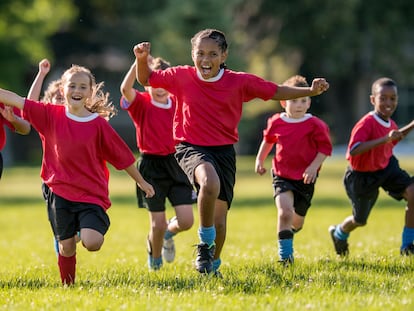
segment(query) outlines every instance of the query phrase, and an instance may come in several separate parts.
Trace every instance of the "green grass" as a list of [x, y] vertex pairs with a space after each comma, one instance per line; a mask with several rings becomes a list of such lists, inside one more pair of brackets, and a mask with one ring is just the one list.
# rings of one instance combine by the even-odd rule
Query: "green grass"
[[[237, 184], [234, 203], [228, 216], [228, 236], [222, 256], [223, 279], [199, 276], [192, 266], [198, 221], [191, 230], [176, 237], [177, 255], [174, 264], [165, 264], [162, 270], [155, 273], [147, 271], [145, 244], [148, 227], [148, 212], [137, 208], [133, 183], [124, 172], [112, 171], [110, 188], [113, 205], [109, 210], [111, 226], [102, 249], [94, 253], [88, 252], [79, 245], [77, 256], [77, 284], [71, 288], [61, 287], [53, 244], [53, 239], [40, 189], [39, 168], [6, 168], [0, 184], [0, 310], [301, 310], [414, 310], [414, 259], [399, 256], [399, 250], [404, 213], [404, 203], [395, 201], [382, 193], [366, 227], [356, 230], [350, 237], [350, 256], [346, 259], [336, 258], [327, 229], [330, 224], [338, 223], [352, 212], [341, 183], [346, 161], [333, 157], [326, 161], [317, 184], [313, 204], [307, 216], [304, 229], [295, 238], [295, 265], [287, 269], [277, 265], [276, 228], [277, 213], [273, 202], [270, 176], [257, 176], [253, 173], [254, 158], [241, 156], [238, 160]], [[408, 158], [403, 158], [400, 164], [410, 172], [414, 172], [414, 163]], [[173, 215], [170, 207], [167, 214]]]

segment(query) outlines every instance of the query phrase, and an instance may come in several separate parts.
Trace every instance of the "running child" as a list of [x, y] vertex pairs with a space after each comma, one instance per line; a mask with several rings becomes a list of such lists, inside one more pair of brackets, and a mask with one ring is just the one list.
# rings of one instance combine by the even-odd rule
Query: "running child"
[[62, 284], [72, 285], [75, 281], [76, 261], [76, 248], [75, 233], [80, 230], [84, 247], [90, 251], [98, 251], [103, 244], [105, 234], [109, 228], [110, 222], [106, 211], [111, 205], [108, 188], [109, 172], [105, 162], [111, 163], [116, 169], [124, 170], [130, 175], [149, 197], [155, 195], [152, 186], [146, 182], [136, 168], [134, 155], [127, 145], [106, 120], [115, 112], [113, 105], [108, 100], [109, 94], [102, 92], [102, 83], [96, 84], [95, 79], [89, 70], [83, 67], [75, 65], [63, 73], [61, 80], [61, 89], [64, 99], [64, 106], [38, 102], [23, 98], [12, 92], [0, 88], [0, 100], [7, 105], [17, 107], [23, 111], [23, 117], [44, 137], [43, 150], [43, 162], [48, 164], [42, 167], [41, 177], [46, 187], [49, 220], [55, 236], [59, 243], [58, 263]]
[[151, 70], [147, 62], [150, 51], [150, 42], [138, 43], [134, 48], [137, 64], [137, 79], [144, 86], [150, 85], [155, 88], [163, 88], [177, 97], [177, 105], [174, 123], [174, 137], [177, 143], [176, 150], [176, 157], [180, 165], [198, 191], [197, 203], [200, 222], [198, 232], [200, 242], [197, 247], [197, 256], [195, 262], [195, 268], [199, 273], [220, 275], [218, 271], [221, 263], [221, 252], [225, 241], [226, 233], [227, 213], [232, 204], [235, 180], [236, 164], [234, 145], [238, 140], [237, 128], [242, 114], [243, 103], [258, 98], [265, 100], [273, 99], [277, 100], [318, 95], [327, 90], [330, 85], [323, 79], [315, 79], [310, 87], [299, 87], [279, 86], [275, 83], [245, 72], [237, 72], [227, 69], [225, 64], [228, 54], [228, 44], [223, 32], [213, 29], [206, 29], [197, 33], [191, 40], [192, 48], [191, 53], [194, 66], [177, 66], [162, 70]]
[[[276, 144], [276, 151], [272, 161], [272, 174], [275, 204], [278, 210], [278, 220], [277, 225], [278, 239], [279, 261], [284, 264], [290, 264], [294, 262], [294, 255], [293, 242], [294, 234], [303, 228], [305, 217], [311, 205], [316, 181], [323, 161], [332, 154], [332, 145], [329, 133], [329, 129], [325, 122], [307, 112], [311, 104], [310, 96], [289, 100], [282, 100], [281, 104], [285, 112], [276, 114], [268, 119], [267, 127], [263, 132], [263, 138], [256, 158], [255, 171], [262, 176], [267, 172], [263, 162]], [[309, 87], [306, 79], [302, 76], [296, 75], [285, 81], [282, 85], [301, 87]]]
[[[176, 103], [176, 99], [165, 90], [161, 88], [146, 87], [144, 93], [133, 88], [135, 81], [136, 64], [134, 63], [126, 75], [121, 85], [122, 97], [120, 103], [121, 108], [127, 111], [135, 126], [137, 146], [140, 152], [139, 170], [144, 178], [152, 184], [155, 190], [155, 196], [145, 199], [144, 206], [149, 210], [150, 230], [147, 240], [148, 256], [148, 265], [150, 270], [159, 270], [163, 264], [163, 257], [166, 262], [172, 262], [175, 257], [175, 246], [173, 238], [177, 233], [190, 229], [194, 222], [192, 206], [193, 200], [193, 188], [174, 156], [175, 150], [175, 145], [173, 137], [173, 119]], [[151, 68], [155, 70], [164, 70], [171, 65], [161, 58], [153, 58], [151, 62]], [[175, 211], [176, 217], [171, 218], [167, 223], [166, 214], [166, 201], [167, 197]], [[139, 205], [142, 197], [142, 190], [137, 187], [137, 197]]]
[[399, 130], [392, 117], [398, 105], [398, 90], [395, 81], [386, 77], [373, 81], [370, 100], [374, 110], [363, 116], [356, 124], [352, 130], [346, 156], [349, 164], [344, 177], [344, 185], [352, 206], [352, 216], [345, 218], [341, 224], [329, 226], [329, 230], [336, 252], [340, 256], [345, 256], [349, 254], [348, 238], [351, 232], [359, 227], [366, 225], [369, 215], [377, 200], [380, 186], [392, 197], [397, 200], [405, 200], [407, 204], [405, 211], [405, 222], [402, 234], [402, 243], [400, 249], [401, 255], [414, 255], [414, 178], [401, 168], [397, 159], [393, 153], [394, 146], [410, 132], [414, 126], [414, 121]]

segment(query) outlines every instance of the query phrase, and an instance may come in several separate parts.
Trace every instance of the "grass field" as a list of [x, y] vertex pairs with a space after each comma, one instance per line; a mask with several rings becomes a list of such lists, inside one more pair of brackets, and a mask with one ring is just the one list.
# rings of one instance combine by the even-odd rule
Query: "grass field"
[[[307, 216], [304, 229], [295, 238], [295, 265], [286, 269], [277, 264], [276, 223], [277, 216], [272, 197], [270, 176], [256, 176], [253, 172], [254, 158], [241, 156], [238, 160], [237, 184], [234, 203], [229, 213], [228, 236], [222, 256], [223, 279], [201, 276], [191, 267], [195, 254], [193, 245], [198, 242], [196, 232], [198, 216], [194, 228], [176, 237], [177, 256], [174, 264], [165, 264], [161, 271], [149, 273], [146, 263], [145, 239], [148, 231], [148, 212], [137, 208], [133, 183], [124, 172], [112, 171], [110, 189], [113, 205], [109, 210], [111, 225], [103, 247], [99, 252], [91, 253], [78, 246], [76, 285], [69, 288], [61, 286], [53, 245], [53, 239], [40, 189], [39, 168], [18, 167], [5, 169], [0, 185], [0, 310], [271, 310], [414, 310], [414, 258], [400, 257], [399, 250], [405, 203], [394, 201], [382, 193], [366, 227], [355, 231], [350, 238], [350, 256], [346, 259], [336, 258], [327, 229], [329, 225], [337, 223], [350, 214], [351, 209], [342, 186], [342, 176], [346, 163], [342, 158], [331, 158], [326, 161], [317, 184], [312, 207]], [[402, 158], [401, 165], [414, 174], [414, 164], [411, 158]], [[170, 207], [168, 213], [173, 215]]]

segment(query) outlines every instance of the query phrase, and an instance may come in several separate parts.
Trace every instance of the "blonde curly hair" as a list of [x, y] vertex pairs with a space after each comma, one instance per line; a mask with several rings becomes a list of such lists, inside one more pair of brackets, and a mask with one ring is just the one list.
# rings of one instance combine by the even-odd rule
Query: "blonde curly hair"
[[93, 75], [90, 70], [85, 67], [77, 65], [73, 65], [64, 72], [61, 78], [61, 82], [62, 86], [65, 83], [68, 76], [78, 73], [85, 73], [89, 77], [90, 81], [90, 85], [92, 92], [91, 100], [88, 100], [84, 107], [88, 110], [93, 113], [97, 113], [101, 116], [108, 120], [112, 117], [117, 114], [117, 110], [113, 104], [109, 99], [109, 93], [103, 91], [104, 82], [97, 83]]

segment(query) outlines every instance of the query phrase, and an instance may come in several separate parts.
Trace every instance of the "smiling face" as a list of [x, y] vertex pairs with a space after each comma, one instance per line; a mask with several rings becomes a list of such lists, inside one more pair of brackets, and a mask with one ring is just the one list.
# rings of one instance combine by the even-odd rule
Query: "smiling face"
[[398, 104], [398, 98], [397, 87], [393, 85], [378, 85], [373, 89], [373, 93], [370, 97], [371, 103], [374, 107], [375, 112], [385, 121], [389, 120], [392, 115], [396, 109]]
[[203, 78], [204, 79], [209, 79], [217, 76], [221, 68], [221, 64], [225, 63], [227, 56], [227, 51], [222, 51], [222, 50], [216, 40], [206, 37], [204, 38], [200, 38], [195, 41], [193, 45], [192, 52], [192, 58], [196, 68]]
[[63, 81], [63, 95], [70, 112], [78, 115], [80, 111], [86, 110], [85, 106], [88, 99], [90, 99], [92, 94], [91, 80], [88, 74], [84, 72], [77, 72], [73, 73], [68, 73]]

